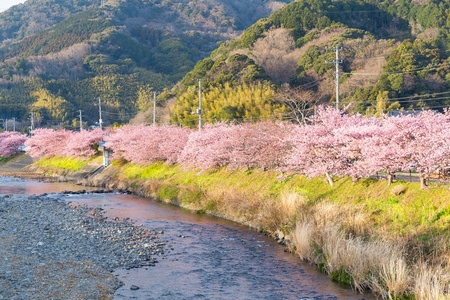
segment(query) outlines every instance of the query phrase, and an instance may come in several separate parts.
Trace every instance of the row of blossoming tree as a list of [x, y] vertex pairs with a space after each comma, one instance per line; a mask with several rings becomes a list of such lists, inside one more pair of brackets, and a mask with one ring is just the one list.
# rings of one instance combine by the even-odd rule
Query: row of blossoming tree
[[27, 139], [26, 135], [16, 132], [11, 132], [7, 131], [5, 132], [1, 132], [0, 135], [0, 158], [7, 158], [11, 156], [20, 152], [22, 148], [21, 147]]
[[321, 107], [316, 115], [310, 118], [307, 125], [299, 125], [288, 122], [264, 122], [253, 124], [227, 124], [223, 123], [207, 125], [201, 130], [195, 130], [173, 126], [137, 126], [127, 125], [111, 131], [105, 136], [101, 130], [74, 132], [63, 130], [39, 129], [34, 131], [33, 136], [25, 144], [30, 147], [28, 153], [34, 157], [57, 155], [70, 156], [90, 156], [96, 153], [95, 147], [103, 138], [107, 143], [107, 147], [113, 150], [115, 159], [123, 159], [135, 164], [145, 165], [157, 162], [176, 163], [188, 167], [206, 170], [226, 166], [232, 169], [253, 168], [275, 169], [285, 172], [302, 173], [310, 177], [325, 176], [333, 186], [333, 176], [350, 176], [354, 178], [367, 177], [379, 171], [385, 171], [390, 185], [394, 172], [415, 170], [420, 174], [421, 186], [425, 187], [425, 179], [432, 174], [446, 169], [450, 164], [450, 112], [438, 113], [431, 111], [424, 111], [414, 114], [399, 116], [368, 117], [358, 114], [350, 115], [337, 109]]

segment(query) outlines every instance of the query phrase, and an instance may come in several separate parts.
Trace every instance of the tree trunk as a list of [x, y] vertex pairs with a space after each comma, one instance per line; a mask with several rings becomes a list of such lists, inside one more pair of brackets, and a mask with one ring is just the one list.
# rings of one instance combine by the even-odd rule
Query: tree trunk
[[333, 178], [330, 173], [326, 172], [325, 175], [326, 173], [326, 177], [330, 185], [332, 186], [334, 185], [334, 181]]
[[420, 189], [422, 190], [426, 188], [427, 187], [426, 183], [426, 179], [423, 173], [421, 172], [419, 173], [420, 185]]
[[393, 174], [389, 172], [387, 172], [387, 177], [388, 185], [387, 184], [388, 188], [393, 182], [394, 174]]

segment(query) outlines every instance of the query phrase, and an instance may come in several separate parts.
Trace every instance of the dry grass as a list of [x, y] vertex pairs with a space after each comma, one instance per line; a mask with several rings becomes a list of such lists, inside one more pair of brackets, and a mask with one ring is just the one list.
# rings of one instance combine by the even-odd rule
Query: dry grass
[[362, 291], [368, 288], [378, 293], [382, 296], [386, 295], [396, 296], [405, 294], [410, 284], [410, 278], [408, 269], [401, 248], [381, 239], [372, 241], [366, 241], [359, 237], [347, 236], [335, 226], [320, 234], [315, 238], [320, 239], [320, 245], [323, 251], [326, 270], [330, 274], [343, 269], [352, 279], [352, 286], [357, 290]]
[[[367, 220], [363, 213], [356, 211], [327, 202], [322, 202], [307, 210], [299, 213], [299, 219], [295, 228], [290, 234], [291, 243], [290, 249], [302, 259], [323, 264], [323, 268], [329, 275], [338, 272], [348, 274], [351, 279], [351, 285], [358, 291], [369, 289], [383, 299], [393, 299], [412, 293], [416, 295], [415, 300], [450, 299], [450, 273], [441, 266], [432, 268], [423, 263], [413, 267], [407, 262], [404, 250], [406, 239], [397, 239], [393, 241], [381, 238], [367, 240], [363, 238], [369, 232], [366, 225]], [[360, 237], [350, 232], [360, 232]]]
[[447, 270], [440, 266], [430, 266], [423, 262], [419, 262], [415, 267], [414, 289], [415, 299], [420, 300], [450, 299], [450, 275], [447, 267]]
[[291, 251], [294, 251], [296, 255], [300, 257], [303, 260], [314, 261], [314, 250], [312, 246], [313, 244], [313, 228], [314, 228], [312, 224], [303, 222], [299, 222], [294, 230], [291, 234], [292, 244], [290, 245], [295, 245], [295, 248], [291, 248]]
[[[384, 284], [388, 291], [390, 297], [396, 297], [400, 296], [409, 290], [411, 283], [410, 270], [405, 260], [401, 254], [401, 256], [395, 253], [395, 257], [388, 257], [388, 260], [383, 263], [380, 272], [380, 281]], [[378, 282], [374, 281], [372, 285], [378, 285]]]
[[285, 191], [281, 193], [280, 198], [280, 207], [281, 213], [289, 219], [290, 219], [294, 218], [299, 212], [299, 208], [300, 210], [302, 206], [306, 205], [306, 203], [308, 199], [303, 195], [298, 193], [287, 191]]
[[327, 202], [322, 202], [308, 209], [305, 205], [303, 213], [299, 214], [296, 227], [290, 234], [291, 243], [290, 247], [300, 258], [322, 264], [324, 269], [328, 274], [339, 273], [348, 274], [351, 279], [350, 284], [357, 290], [362, 291], [366, 289], [371, 289], [382, 297], [396, 297], [406, 293], [411, 284], [410, 271], [405, 260], [402, 246], [381, 238], [368, 240], [354, 234], [355, 231], [364, 234], [369, 232], [366, 225], [367, 221], [363, 213]]
[[392, 188], [391, 193], [393, 196], [397, 196], [405, 192], [406, 189], [404, 185], [400, 184], [401, 185], [397, 185]]
[[[155, 195], [160, 199], [170, 199], [181, 206], [196, 209], [227, 218], [272, 234], [276, 232], [287, 234], [286, 241], [289, 248], [301, 258], [316, 263], [334, 278], [348, 283], [358, 290], [370, 289], [381, 298], [401, 298], [405, 295], [416, 294], [416, 299], [449, 299], [450, 267], [431, 267], [414, 263], [422, 255], [427, 262], [436, 266], [446, 266], [450, 264], [447, 232], [448, 228], [445, 202], [449, 199], [448, 189], [435, 188], [425, 192], [418, 192], [418, 187], [404, 182], [405, 192], [395, 192], [398, 202], [392, 200], [391, 190], [385, 188], [385, 183], [368, 181], [356, 183], [343, 180], [333, 189], [323, 184], [322, 179], [302, 181], [301, 177], [296, 177], [284, 184], [279, 181], [277, 175], [269, 176], [270, 172], [231, 172], [223, 170], [196, 175], [194, 171], [183, 171], [179, 168], [159, 165], [150, 170], [146, 176], [143, 170], [136, 173], [134, 169], [120, 171], [121, 175], [114, 178], [110, 183], [116, 187], [131, 190], [143, 195]], [[428, 223], [417, 223], [422, 218]], [[423, 210], [424, 202], [429, 209]], [[434, 236], [435, 231], [441, 235]]]

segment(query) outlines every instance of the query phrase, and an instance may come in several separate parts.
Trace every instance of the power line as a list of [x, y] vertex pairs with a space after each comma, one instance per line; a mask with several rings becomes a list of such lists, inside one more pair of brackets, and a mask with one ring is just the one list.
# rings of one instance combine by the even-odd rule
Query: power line
[[392, 72], [372, 73], [357, 73], [345, 72], [342, 74], [357, 75], [395, 75], [408, 74], [417, 72], [425, 70], [429, 71], [434, 70], [441, 68], [445, 66], [449, 66], [450, 65], [446, 62], [444, 63], [438, 64], [430, 67], [430, 66], [418, 68], [402, 72]]
[[102, 113], [108, 115], [127, 115], [132, 116], [136, 115], [136, 113], [132, 113], [120, 112], [111, 112], [102, 110]]
[[407, 102], [411, 102], [418, 101], [416, 102], [425, 101], [429, 101], [446, 99], [450, 97], [446, 97], [432, 98], [417, 99], [415, 98], [421, 97], [425, 97], [441, 95], [448, 94], [450, 93], [450, 91], [445, 92], [436, 93], [413, 96], [409, 96], [394, 98], [383, 99], [377, 100], [376, 99], [372, 100], [361, 100], [349, 101], [345, 101], [346, 104], [357, 103], [367, 103], [371, 104], [375, 101], [386, 101], [386, 102], [395, 100], [399, 100], [401, 101], [394, 101], [397, 102], [401, 102], [399, 103]]

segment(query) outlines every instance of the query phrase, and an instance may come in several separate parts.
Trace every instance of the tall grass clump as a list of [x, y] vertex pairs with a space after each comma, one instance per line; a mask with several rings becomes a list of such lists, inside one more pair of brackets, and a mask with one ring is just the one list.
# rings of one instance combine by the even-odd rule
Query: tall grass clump
[[317, 263], [323, 271], [329, 274], [333, 279], [347, 284], [361, 292], [367, 289], [371, 289], [383, 298], [393, 298], [408, 294], [412, 282], [411, 271], [406, 262], [403, 247], [381, 238], [372, 238], [355, 235], [351, 232], [367, 232], [364, 225], [364, 216], [360, 213], [340, 208], [335, 204], [326, 202], [310, 206], [303, 206], [303, 212], [298, 213], [299, 219], [295, 227], [290, 234], [291, 248], [300, 258]]
[[430, 300], [435, 299], [439, 300], [450, 299], [450, 274], [448, 266], [446, 268], [440, 265], [435, 266], [431, 266], [426, 263], [421, 261], [417, 263], [415, 267], [414, 290], [415, 300]]
[[312, 261], [314, 260], [313, 237], [314, 231], [314, 227], [311, 223], [303, 222], [298, 222], [295, 229], [291, 234], [293, 248], [291, 248], [295, 253], [298, 256], [303, 260]]

